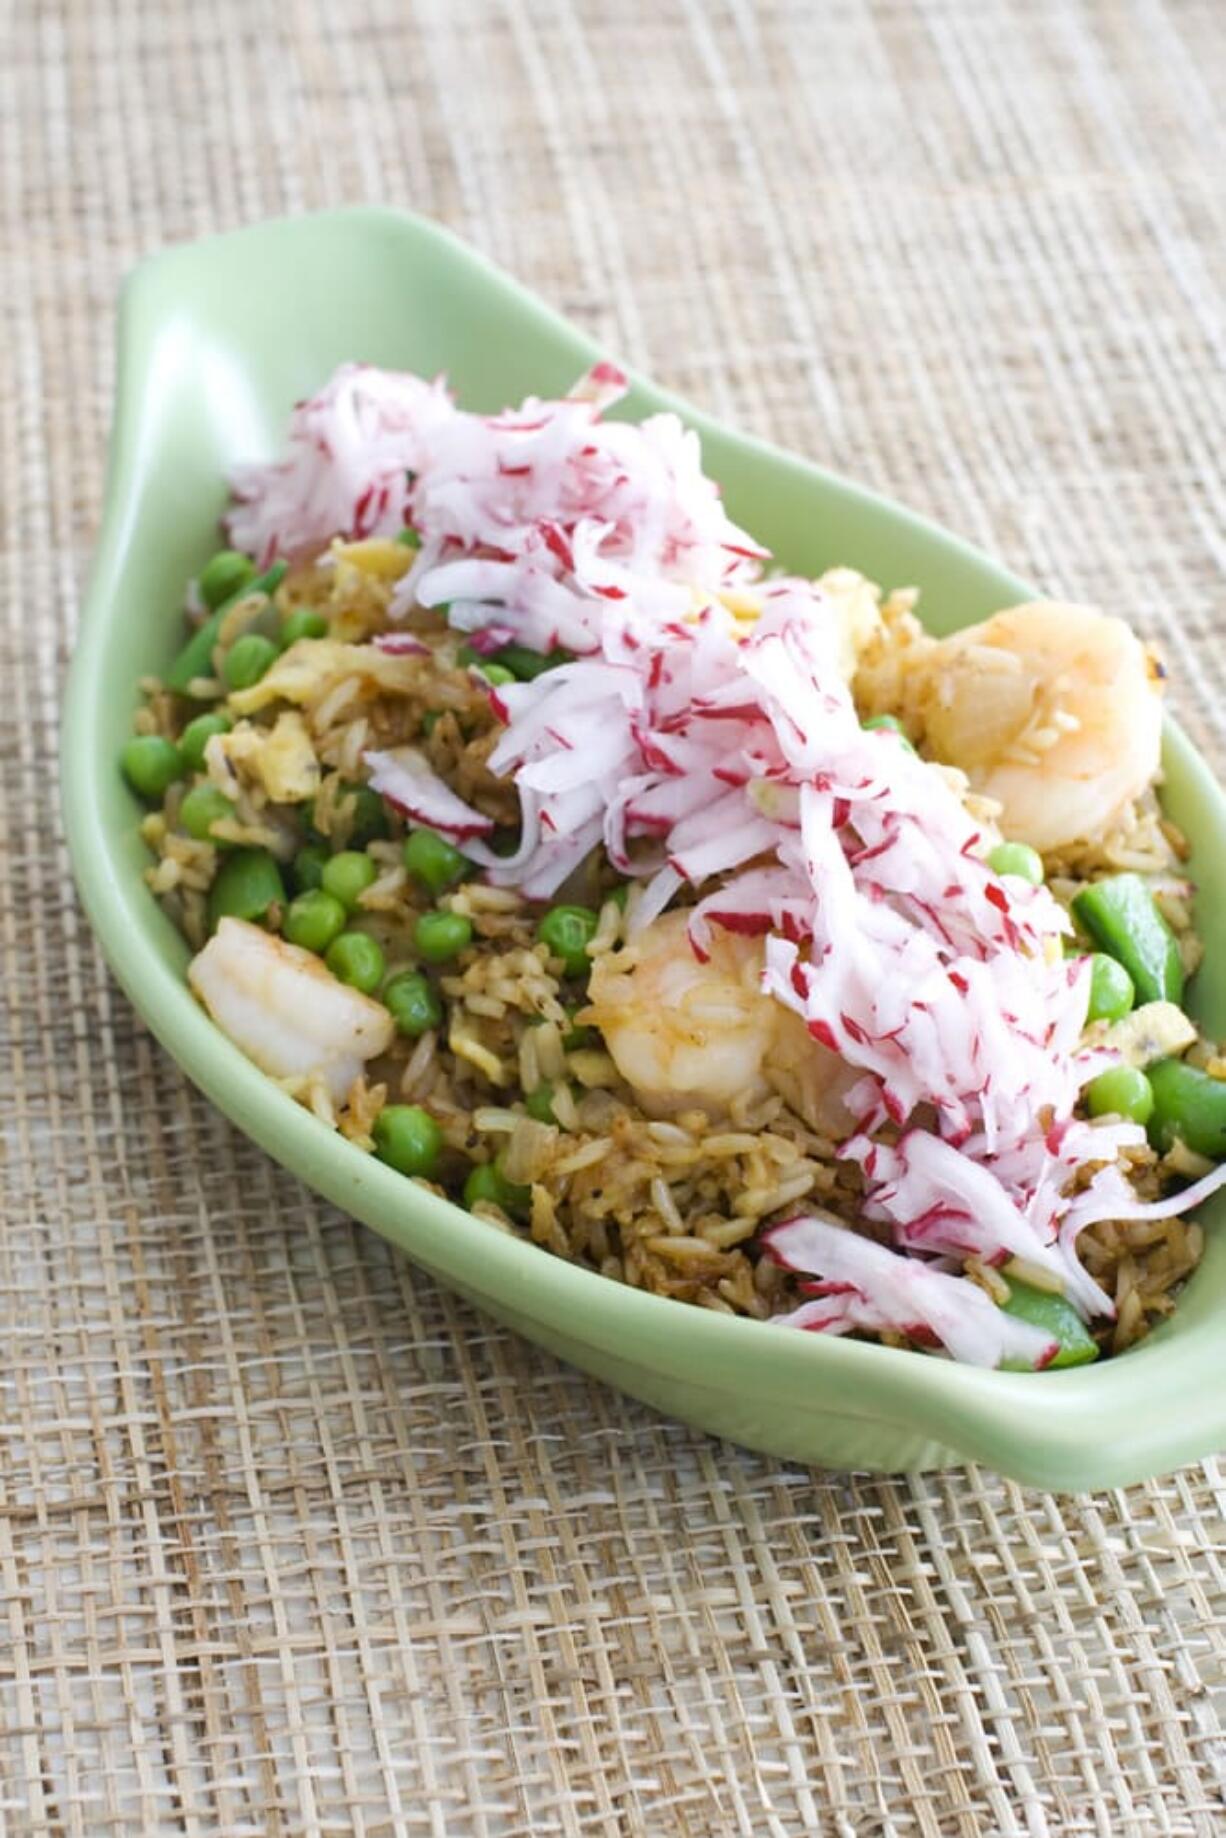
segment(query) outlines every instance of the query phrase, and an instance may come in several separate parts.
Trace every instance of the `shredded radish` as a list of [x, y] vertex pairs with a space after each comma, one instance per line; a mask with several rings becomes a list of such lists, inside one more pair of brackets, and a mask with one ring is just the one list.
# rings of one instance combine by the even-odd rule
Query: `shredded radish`
[[492, 606], [521, 641], [545, 652], [560, 646], [587, 653], [600, 648], [603, 609], [629, 599], [655, 617], [682, 618], [690, 611], [694, 585], [710, 590], [752, 579], [765, 553], [726, 517], [715, 486], [702, 471], [699, 438], [668, 413], [635, 425], [600, 420], [601, 412], [624, 392], [626, 378], [612, 365], [602, 364], [562, 401], [528, 400], [518, 409], [489, 417], [458, 410], [441, 383], [361, 365], [343, 365], [318, 396], [298, 404], [291, 419], [287, 457], [277, 463], [240, 466], [230, 476], [237, 503], [226, 521], [229, 539], [265, 564], [279, 553], [296, 558], [324, 548], [338, 532], [351, 538], [393, 534], [407, 521], [420, 533], [420, 549], [402, 584], [396, 610], [447, 603], [455, 626], [475, 631], [490, 623]]
[[1001, 1311], [978, 1285], [912, 1257], [905, 1257], [847, 1229], [840, 1221], [804, 1214], [768, 1229], [762, 1236], [766, 1251], [783, 1266], [798, 1273], [821, 1271], [822, 1281], [804, 1285], [813, 1298], [780, 1319], [783, 1325], [838, 1334], [854, 1331], [894, 1331], [922, 1344], [938, 1343], [958, 1361], [993, 1368], [1007, 1360], [1038, 1369], [1052, 1362], [1060, 1347], [1048, 1332]]
[[395, 533], [404, 525], [410, 475], [420, 464], [435, 430], [455, 412], [444, 389], [416, 376], [382, 371], [366, 365], [342, 365], [321, 393], [297, 405], [291, 418], [288, 453], [282, 461], [233, 468], [229, 478], [236, 502], [224, 523], [230, 540], [265, 567], [279, 554], [295, 560], [324, 547], [337, 533], [356, 538]]
[[[890, 1223], [895, 1251], [807, 1219], [769, 1234], [774, 1253], [838, 1288], [783, 1320], [836, 1333], [858, 1326], [919, 1327], [961, 1359], [1045, 1358], [1033, 1331], [1000, 1315], [983, 1292], [931, 1260], [1020, 1258], [1049, 1272], [1086, 1316], [1114, 1309], [1076, 1257], [1077, 1233], [1097, 1218], [1162, 1216], [1198, 1203], [1206, 1184], [1140, 1212], [1116, 1159], [1143, 1138], [1136, 1126], [1076, 1121], [1079, 1091], [1112, 1058], [1083, 1047], [1089, 967], [1059, 949], [1069, 923], [1048, 890], [988, 870], [980, 834], [948, 778], [886, 732], [862, 728], [843, 669], [837, 614], [812, 582], [764, 575], [765, 553], [727, 518], [693, 435], [668, 413], [635, 425], [601, 419], [626, 386], [621, 372], [600, 364], [567, 397], [486, 416], [458, 410], [441, 384], [349, 365], [295, 412], [286, 459], [238, 472], [230, 538], [259, 557], [316, 553], [336, 534], [385, 534], [411, 521], [421, 544], [395, 595], [393, 616], [440, 605], [482, 654], [512, 643], [575, 655], [535, 678], [490, 691], [503, 730], [488, 763], [517, 784], [522, 816], [519, 848], [504, 858], [489, 847], [490, 822], [456, 796], [412, 748], [365, 755], [373, 785], [405, 813], [460, 840], [491, 882], [548, 898], [597, 845], [623, 874], [641, 881], [632, 924], [647, 926], [687, 883], [699, 890], [688, 933], [700, 959], [716, 926], [766, 937], [763, 989], [802, 1017], [814, 1038], [863, 1074], [846, 1099], [858, 1125], [842, 1151], [862, 1168], [867, 1217]], [[885, 1124], [902, 1130], [892, 1147], [879, 1137]]]
[[460, 799], [434, 771], [418, 751], [409, 746], [383, 752], [369, 751], [364, 757], [369, 773], [371, 786], [410, 819], [461, 840], [488, 834], [494, 827], [492, 821]]
[[409, 655], [430, 656], [429, 647], [412, 633], [405, 631], [377, 633], [371, 641], [374, 648], [388, 655]]

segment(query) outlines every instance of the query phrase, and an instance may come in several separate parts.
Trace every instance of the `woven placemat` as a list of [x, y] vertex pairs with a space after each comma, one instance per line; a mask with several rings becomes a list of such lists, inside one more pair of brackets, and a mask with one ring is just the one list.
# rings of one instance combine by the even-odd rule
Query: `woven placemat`
[[210, 0], [210, 5], [14, 0], [0, 10], [0, 558], [3, 574], [0, 944], [4, 965], [4, 1223], [0, 1259], [0, 1816], [13, 1833], [846, 1834], [1210, 1834], [1226, 1826], [1219, 1718], [1226, 1623], [1221, 1477], [1206, 1465], [1149, 1486], [1072, 1501], [1030, 1496], [979, 1471], [883, 1481], [786, 1469], [655, 1418], [491, 1327], [271, 1165], [190, 1089], [109, 981], [73, 896], [55, 801], [56, 703], [100, 504], [118, 277], [155, 246], [264, 215], [359, 199], [408, 203], [449, 223], [623, 354], [712, 408], [929, 510], [1046, 585], [1123, 608], [1169, 649], [1177, 709], [1219, 766], [1226, 766], [1220, 569], [1226, 537], [1222, 292], [1226, 44], [1220, 0], [930, 0], [778, 0], [417, 0]]

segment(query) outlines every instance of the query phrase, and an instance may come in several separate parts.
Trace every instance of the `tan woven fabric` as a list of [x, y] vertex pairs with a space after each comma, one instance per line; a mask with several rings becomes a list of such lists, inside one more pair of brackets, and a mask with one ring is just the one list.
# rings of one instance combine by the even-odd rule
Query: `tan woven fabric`
[[1213, 1467], [1081, 1502], [1029, 1497], [981, 1472], [881, 1481], [788, 1471], [654, 1418], [493, 1329], [275, 1169], [190, 1090], [109, 982], [74, 902], [53, 798], [57, 691], [99, 511], [117, 280], [143, 251], [262, 215], [363, 198], [407, 203], [446, 220], [616, 348], [700, 401], [931, 511], [1044, 584], [1118, 603], [1169, 647], [1181, 715], [1226, 768], [1221, 568], [1226, 532], [1222, 301], [1226, 20], [1220, 1], [780, 0], [363, 0], [210, 0], [210, 4], [11, 0], [0, 11], [0, 543], [3, 676], [0, 913], [7, 1082], [0, 1274], [0, 1814], [13, 1833], [846, 1834], [1208, 1834], [1226, 1829], [1219, 1721], [1226, 1625], [1221, 1478]]

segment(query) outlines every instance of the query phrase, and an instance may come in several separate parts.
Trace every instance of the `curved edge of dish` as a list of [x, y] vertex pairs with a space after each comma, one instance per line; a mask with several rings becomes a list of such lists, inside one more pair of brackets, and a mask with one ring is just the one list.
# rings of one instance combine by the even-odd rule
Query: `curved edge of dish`
[[[154, 330], [151, 279], [190, 271], [219, 246], [343, 227], [346, 236], [364, 226], [432, 250], [568, 343], [579, 362], [601, 355], [596, 345], [451, 233], [418, 217], [378, 206], [262, 223], [154, 255], [127, 277], [119, 305], [117, 388], [101, 531], [65, 695], [60, 781], [69, 852], [83, 904], [116, 977], [156, 1037], [209, 1098], [267, 1152], [333, 1203], [381, 1233], [436, 1277], [532, 1337], [652, 1404], [785, 1459], [890, 1470], [977, 1460], [1022, 1483], [1068, 1491], [1126, 1484], [1212, 1453], [1226, 1445], [1226, 1338], [1193, 1284], [1180, 1304], [1199, 1316], [1177, 1335], [1162, 1328], [1121, 1361], [1041, 1376], [993, 1372], [856, 1341], [776, 1331], [623, 1286], [487, 1226], [454, 1204], [412, 1184], [326, 1129], [272, 1084], [209, 1022], [178, 975], [141, 941], [147, 891], [119, 872], [101, 838], [98, 667], [107, 642], [108, 614], [130, 548], [133, 479], [139, 476], [144, 384], [143, 348]], [[641, 401], [672, 408], [703, 435], [752, 464], [763, 460], [869, 517], [883, 517], [994, 587], [998, 605], [1030, 591], [971, 546], [887, 499], [722, 424], [637, 376], [633, 388]], [[730, 1403], [752, 1385], [758, 1422], [744, 1430], [724, 1428], [729, 1412], [697, 1402], [679, 1410], [659, 1389], [688, 1385]], [[1226, 818], [1226, 802], [1207, 766], [1173, 722], [1168, 724], [1168, 756]], [[822, 1424], [863, 1425], [865, 1440], [898, 1450], [898, 1459], [824, 1457]]]

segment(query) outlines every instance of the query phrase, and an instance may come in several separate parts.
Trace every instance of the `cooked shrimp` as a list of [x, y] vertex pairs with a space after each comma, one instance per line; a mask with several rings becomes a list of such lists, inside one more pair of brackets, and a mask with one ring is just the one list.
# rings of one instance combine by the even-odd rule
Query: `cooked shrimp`
[[367, 1060], [389, 1047], [395, 1028], [387, 1008], [336, 979], [316, 956], [243, 921], [223, 917], [217, 931], [188, 967], [189, 983], [222, 1031], [265, 1072], [278, 1079], [313, 1074], [321, 1077], [335, 1103], [343, 1101]]
[[905, 713], [938, 758], [965, 771], [974, 790], [999, 802], [1003, 834], [1047, 853], [1107, 833], [1126, 809], [1153, 782], [1159, 766], [1161, 727], [1161, 672], [1151, 653], [1123, 621], [1084, 606], [1041, 600], [1001, 612], [932, 646], [917, 663], [905, 695]]
[[767, 1085], [816, 1131], [837, 1139], [848, 1135], [855, 1122], [844, 1101], [847, 1094], [863, 1075], [813, 1038], [801, 1016], [769, 996], [761, 997], [775, 1012], [776, 1022], [774, 1040], [763, 1070]]
[[589, 984], [590, 1008], [616, 1066], [646, 1110], [659, 1113], [695, 1105], [722, 1112], [739, 1095], [762, 1097], [774, 1089], [816, 1129], [838, 1135], [851, 1127], [840, 1098], [858, 1076], [810, 1036], [800, 1018], [760, 990], [763, 941], [714, 929], [709, 959], [700, 963], [688, 943], [686, 913], [674, 910], [651, 923], [622, 951], [597, 958]]

